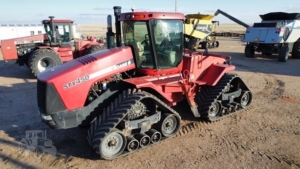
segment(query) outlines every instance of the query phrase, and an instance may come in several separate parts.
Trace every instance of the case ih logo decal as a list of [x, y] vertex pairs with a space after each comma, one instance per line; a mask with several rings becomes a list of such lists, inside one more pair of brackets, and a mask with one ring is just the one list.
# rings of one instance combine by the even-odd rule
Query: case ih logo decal
[[90, 75], [90, 79], [96, 78], [100, 76], [102, 76], [118, 69], [124, 68], [130, 65], [134, 64], [134, 60], [133, 59], [129, 59], [129, 60], [124, 61], [114, 65], [108, 67], [100, 70], [91, 74]]
[[120, 68], [131, 64], [133, 62], [130, 60], [126, 61], [125, 61], [118, 64], [116, 64], [116, 68]]
[[83, 76], [75, 80], [64, 85], [64, 89], [66, 90], [77, 85], [82, 83], [90, 79], [89, 75], [84, 75], [86, 76]]

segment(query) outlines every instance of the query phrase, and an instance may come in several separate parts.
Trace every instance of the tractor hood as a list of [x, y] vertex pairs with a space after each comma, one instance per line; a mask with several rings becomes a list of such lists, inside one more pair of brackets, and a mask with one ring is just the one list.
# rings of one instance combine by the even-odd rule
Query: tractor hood
[[[122, 72], [130, 70], [135, 68], [135, 66], [132, 51], [130, 47], [126, 47], [122, 48], [120, 47], [118, 48], [108, 49], [84, 56], [68, 62], [57, 66], [53, 68], [43, 72], [37, 75], [38, 83], [38, 88], [39, 88], [39, 83], [43, 83], [47, 86], [51, 85], [50, 86], [56, 90], [63, 101], [66, 108], [70, 110], [70, 109], [74, 109], [83, 106], [85, 100], [88, 92], [93, 84], [97, 82]], [[40, 90], [49, 90], [47, 89], [39, 89], [37, 90], [42, 93], [47, 91], [39, 91]], [[38, 98], [41, 99], [46, 99], [48, 98]], [[76, 91], [80, 89], [80, 92]]]
[[38, 34], [40, 35], [35, 35], [23, 37], [8, 39], [2, 40], [1, 43], [1, 49], [4, 61], [5, 60], [17, 60], [18, 58], [17, 51], [17, 47], [16, 45], [32, 43], [43, 43], [46, 38], [46, 35], [44, 34]]

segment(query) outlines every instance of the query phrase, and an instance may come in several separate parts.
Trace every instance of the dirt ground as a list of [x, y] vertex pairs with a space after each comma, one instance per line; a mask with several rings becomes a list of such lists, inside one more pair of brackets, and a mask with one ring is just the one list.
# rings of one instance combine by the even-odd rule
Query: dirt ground
[[[253, 59], [245, 58], [243, 54], [244, 46], [237, 38], [219, 38], [220, 47], [209, 52], [232, 56], [232, 64], [236, 65], [236, 73], [241, 76], [253, 93], [254, 100], [251, 106], [240, 113], [213, 123], [207, 123], [199, 121], [191, 116], [183, 116], [182, 128], [176, 137], [147, 149], [112, 161], [99, 160], [97, 156], [89, 146], [86, 139], [86, 129], [80, 128], [65, 130], [51, 130], [41, 121], [37, 112], [36, 89], [36, 80], [30, 73], [27, 67], [20, 67], [15, 64], [7, 65], [1, 60], [0, 65], [0, 168], [140, 168], [250, 168], [300, 168], [300, 77], [300, 60], [290, 59], [285, 63], [277, 62], [276, 56], [266, 58], [259, 54]], [[52, 140], [57, 149], [57, 156], [46, 155], [38, 156], [33, 153], [20, 151], [19, 142], [25, 135], [25, 130], [47, 130], [47, 138]], [[190, 113], [184, 103], [180, 105], [181, 114]]]

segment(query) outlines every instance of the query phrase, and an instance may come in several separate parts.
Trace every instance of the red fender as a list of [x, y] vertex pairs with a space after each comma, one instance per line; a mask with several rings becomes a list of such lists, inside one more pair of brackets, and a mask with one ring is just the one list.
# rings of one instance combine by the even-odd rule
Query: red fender
[[203, 75], [199, 77], [196, 81], [196, 83], [209, 85], [210, 86], [215, 86], [224, 74], [230, 71], [235, 70], [235, 66], [231, 65], [221, 64], [212, 64]]

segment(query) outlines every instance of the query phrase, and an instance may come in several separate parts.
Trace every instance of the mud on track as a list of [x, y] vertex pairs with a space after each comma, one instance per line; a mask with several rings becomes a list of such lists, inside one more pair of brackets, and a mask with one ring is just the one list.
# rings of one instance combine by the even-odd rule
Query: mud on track
[[[81, 128], [66, 130], [52, 130], [42, 123], [36, 111], [36, 81], [31, 75], [27, 68], [14, 65], [4, 66], [3, 61], [0, 62], [0, 168], [300, 168], [300, 88], [300, 60], [290, 59], [285, 63], [277, 62], [276, 56], [266, 58], [259, 54], [253, 59], [245, 58], [243, 54], [244, 46], [237, 38], [219, 38], [220, 47], [216, 49], [211, 49], [210, 52], [232, 56], [232, 64], [237, 66], [235, 72], [244, 80], [253, 93], [253, 103], [249, 108], [217, 122], [207, 123], [193, 118], [186, 103], [180, 103], [177, 107], [183, 119], [181, 131], [173, 138], [143, 151], [111, 161], [98, 160], [97, 156], [89, 146], [86, 139], [86, 129]], [[57, 157], [47, 155], [37, 156], [33, 153], [24, 153], [19, 151], [18, 144], [21, 138], [25, 136], [25, 130], [46, 129], [48, 138], [52, 140], [57, 149]]]

